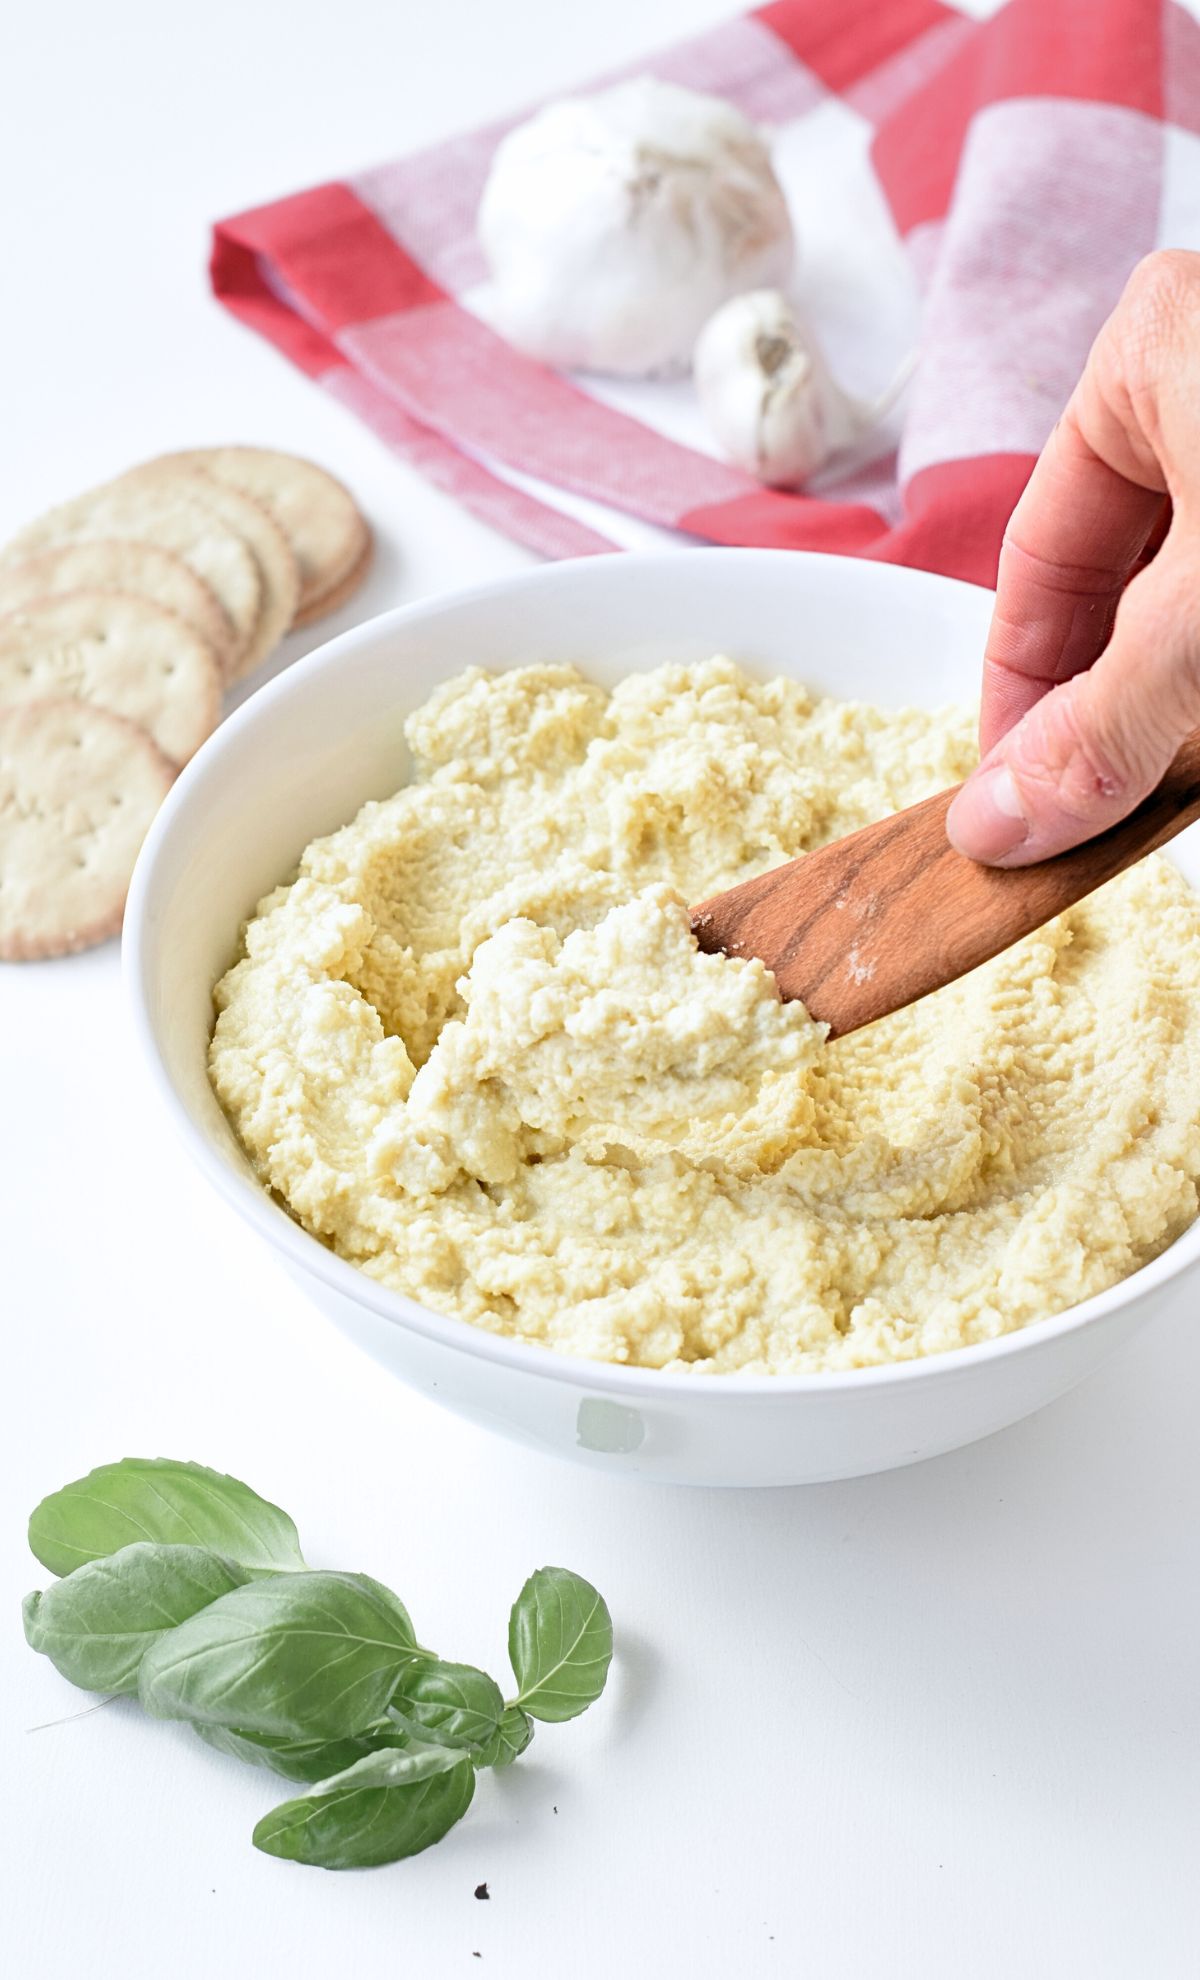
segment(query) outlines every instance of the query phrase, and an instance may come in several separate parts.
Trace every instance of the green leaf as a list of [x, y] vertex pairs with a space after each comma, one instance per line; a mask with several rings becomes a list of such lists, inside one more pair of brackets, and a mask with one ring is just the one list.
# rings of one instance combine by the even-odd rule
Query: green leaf
[[601, 1595], [585, 1579], [566, 1570], [550, 1567], [537, 1570], [526, 1583], [510, 1613], [509, 1654], [519, 1687], [516, 1703], [540, 1720], [556, 1722], [570, 1719], [585, 1710], [603, 1691], [613, 1650], [611, 1617]]
[[412, 1667], [403, 1674], [391, 1704], [390, 1717], [422, 1738], [438, 1741], [447, 1746], [477, 1752], [495, 1736], [505, 1709], [499, 1686], [486, 1673], [466, 1665], [437, 1661]]
[[406, 1746], [409, 1742], [407, 1733], [384, 1726], [360, 1737], [332, 1741], [316, 1740], [291, 1740], [196, 1722], [192, 1729], [213, 1748], [241, 1761], [267, 1768], [286, 1779], [307, 1785], [325, 1781], [382, 1746]]
[[528, 1714], [519, 1706], [513, 1705], [506, 1708], [493, 1739], [474, 1757], [477, 1768], [491, 1768], [502, 1770], [512, 1764], [529, 1745], [534, 1735], [534, 1724]]
[[470, 1761], [442, 1751], [442, 1758], [452, 1761], [448, 1769], [404, 1785], [384, 1786], [345, 1784], [319, 1794], [297, 1798], [274, 1809], [258, 1823], [252, 1835], [255, 1846], [272, 1855], [329, 1869], [365, 1868], [390, 1863], [415, 1854], [438, 1842], [468, 1809], [476, 1780]]
[[428, 1654], [415, 1645], [411, 1622], [400, 1600], [368, 1576], [348, 1573], [304, 1572], [255, 1581], [221, 1598], [158, 1644], [143, 1661], [139, 1691], [144, 1707], [153, 1715], [298, 1740], [331, 1740], [354, 1736], [382, 1717], [405, 1665]]
[[99, 1468], [41, 1501], [29, 1521], [29, 1544], [37, 1559], [54, 1574], [65, 1576], [82, 1565], [141, 1541], [206, 1547], [253, 1570], [294, 1570], [304, 1568], [295, 1525], [287, 1515], [237, 1480], [196, 1464], [163, 1459], [127, 1459]]
[[163, 1545], [141, 1542], [123, 1548], [111, 1556], [86, 1563], [42, 1593], [28, 1595], [23, 1608], [26, 1639], [34, 1650], [46, 1655], [66, 1678], [83, 1688], [113, 1694], [136, 1692], [142, 1657], [170, 1631], [246, 1581], [244, 1569], [200, 1547]]
[[314, 1792], [322, 1796], [342, 1788], [399, 1788], [452, 1770], [460, 1764], [464, 1755], [437, 1743], [410, 1742], [402, 1747], [381, 1748], [362, 1757], [341, 1772], [318, 1783]]

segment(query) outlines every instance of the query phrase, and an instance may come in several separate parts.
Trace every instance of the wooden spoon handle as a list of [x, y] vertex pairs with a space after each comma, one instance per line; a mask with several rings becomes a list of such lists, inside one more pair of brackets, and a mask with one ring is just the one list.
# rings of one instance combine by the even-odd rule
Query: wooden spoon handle
[[1159, 786], [1122, 822], [1076, 848], [1030, 867], [1004, 870], [981, 866], [955, 852], [945, 835], [945, 817], [957, 787], [703, 902], [693, 912], [693, 926], [700, 948], [760, 958], [775, 974], [783, 1000], [801, 999], [813, 1017], [829, 1023], [832, 1037], [846, 1034], [960, 977], [1050, 920], [1200, 818], [1200, 735], [1198, 730], [1185, 741]]

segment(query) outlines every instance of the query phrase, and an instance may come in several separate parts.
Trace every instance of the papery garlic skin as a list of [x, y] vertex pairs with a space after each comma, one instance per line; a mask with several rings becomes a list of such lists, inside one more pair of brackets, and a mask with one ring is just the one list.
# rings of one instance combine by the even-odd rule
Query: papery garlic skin
[[511, 342], [550, 365], [630, 376], [667, 375], [687, 369], [699, 330], [723, 301], [747, 289], [787, 280], [795, 251], [791, 222], [766, 144], [752, 124], [724, 101], [644, 76], [590, 96], [552, 103], [500, 141], [478, 210], [478, 233], [494, 282], [494, 321]]
[[877, 414], [843, 391], [832, 376], [820, 350], [786, 296], [773, 288], [739, 296], [717, 311], [699, 336], [694, 355], [694, 378], [699, 400], [715, 439], [729, 459], [770, 486], [799, 488], [834, 454], [858, 440]]

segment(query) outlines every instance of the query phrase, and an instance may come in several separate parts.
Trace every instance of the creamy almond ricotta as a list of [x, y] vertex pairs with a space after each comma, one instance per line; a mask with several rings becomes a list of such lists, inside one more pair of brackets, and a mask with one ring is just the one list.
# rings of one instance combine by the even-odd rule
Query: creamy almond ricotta
[[814, 697], [790, 680], [757, 681], [723, 658], [630, 677], [610, 694], [566, 666], [466, 672], [436, 692], [407, 724], [413, 780], [304, 853], [297, 876], [258, 904], [238, 959], [217, 987], [211, 1080], [255, 1171], [303, 1226], [378, 1281], [491, 1331], [602, 1360], [699, 1371], [816, 1372], [907, 1359], [993, 1338], [1113, 1285], [1166, 1246], [1196, 1216], [1200, 1162], [1200, 904], [1173, 867], [1152, 858], [969, 977], [911, 1008], [834, 1044], [758, 963], [697, 952], [686, 904], [844, 834], [962, 777], [974, 759], [968, 712], [891, 711]]

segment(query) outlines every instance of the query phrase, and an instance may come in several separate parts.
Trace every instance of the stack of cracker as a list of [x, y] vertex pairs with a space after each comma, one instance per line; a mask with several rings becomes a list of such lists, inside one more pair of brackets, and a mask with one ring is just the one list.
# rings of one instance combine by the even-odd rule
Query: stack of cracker
[[290, 455], [247, 446], [178, 452], [149, 462], [53, 510], [24, 529], [0, 554], [0, 961], [63, 955], [98, 943], [119, 930], [130, 876], [143, 837], [173, 777], [220, 720], [224, 691], [264, 663], [285, 633], [342, 605], [365, 576], [372, 546], [368, 526], [346, 489], [323, 469]]

